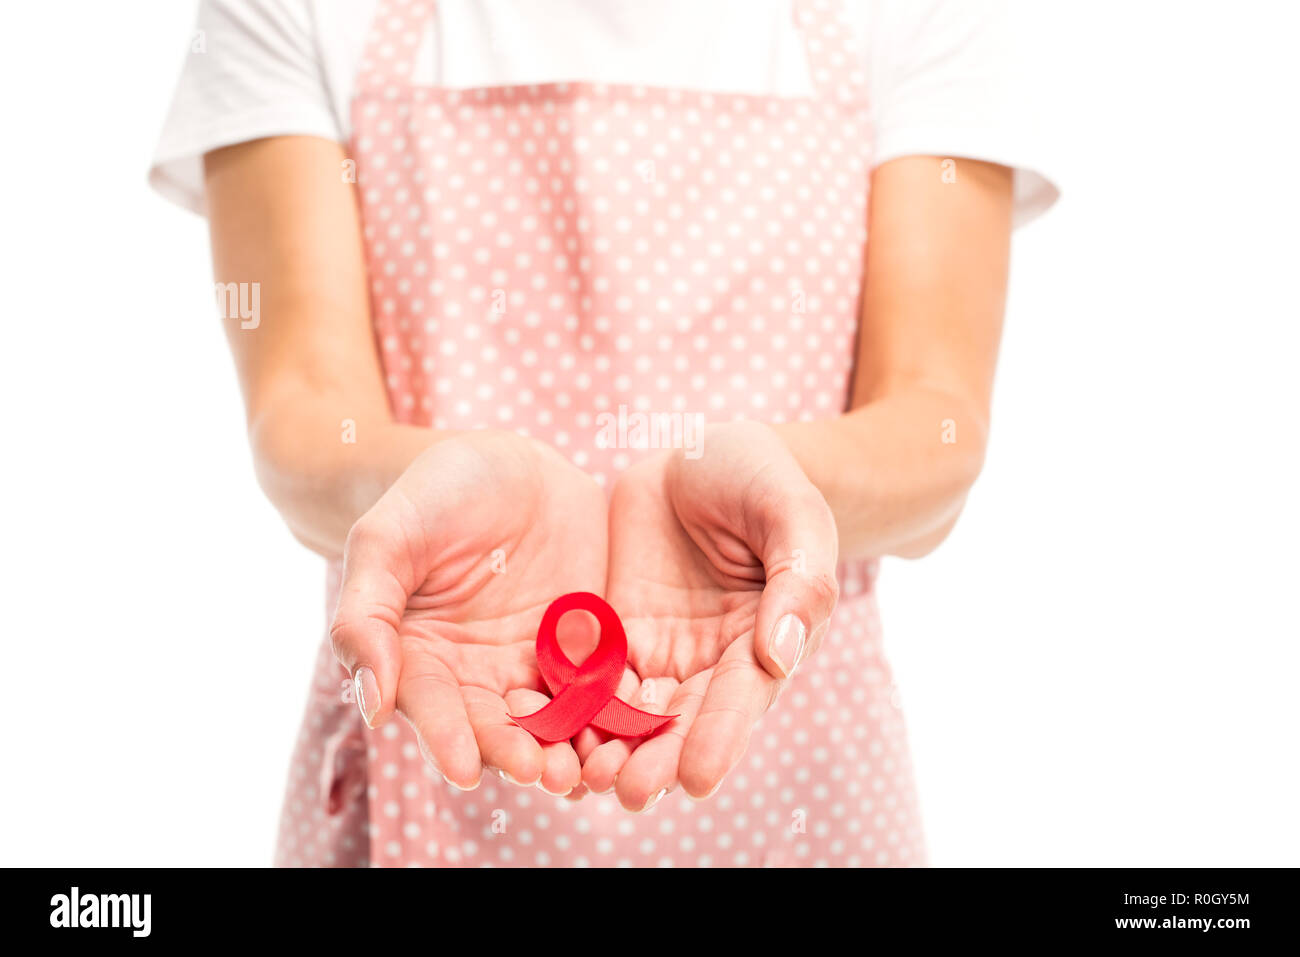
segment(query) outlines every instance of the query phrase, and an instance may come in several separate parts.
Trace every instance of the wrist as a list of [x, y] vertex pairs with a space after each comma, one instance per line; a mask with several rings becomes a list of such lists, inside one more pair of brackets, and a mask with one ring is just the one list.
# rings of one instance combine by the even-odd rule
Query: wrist
[[857, 423], [851, 415], [841, 415], [834, 418], [773, 424], [772, 428], [789, 450], [806, 475], [828, 500], [838, 491], [838, 486], [846, 480], [860, 482], [860, 471], [845, 469], [846, 459], [845, 450], [860, 450], [863, 438], [859, 433]]
[[845, 557], [862, 557], [862, 546], [871, 539], [863, 527], [871, 522], [869, 503], [875, 495], [876, 477], [869, 463], [867, 451], [871, 446], [871, 438], [865, 431], [859, 418], [850, 413], [829, 419], [783, 423], [773, 427], [810, 481], [819, 491], [832, 511], [839, 532], [841, 554]]
[[371, 507], [422, 451], [446, 434], [426, 429], [394, 423], [388, 417], [360, 418], [343, 417], [318, 410], [306, 414], [300, 406], [284, 405], [279, 413], [262, 415], [250, 422], [250, 437], [259, 483], [297, 538], [309, 547], [330, 558], [339, 555], [352, 524]]
[[353, 459], [345, 463], [340, 479], [359, 496], [373, 501], [393, 484], [418, 456], [431, 446], [455, 434], [448, 431], [436, 431], [429, 428], [386, 421], [374, 426], [368, 441], [359, 438], [348, 447]]
[[833, 419], [777, 425], [777, 432], [831, 507], [840, 532], [843, 557], [874, 557], [889, 554], [915, 558], [933, 549], [951, 528], [982, 465], [987, 420], [976, 407], [953, 396], [930, 389], [915, 388], [895, 391]]

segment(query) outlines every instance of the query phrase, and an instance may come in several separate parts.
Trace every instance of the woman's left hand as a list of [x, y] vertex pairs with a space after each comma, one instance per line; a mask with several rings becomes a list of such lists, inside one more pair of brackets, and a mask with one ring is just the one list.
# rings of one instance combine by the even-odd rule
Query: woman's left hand
[[676, 449], [630, 468], [613, 487], [609, 517], [610, 551], [607, 597], [626, 625], [630, 669], [620, 693], [639, 709], [680, 715], [650, 739], [603, 738], [589, 727], [574, 741], [583, 760], [583, 783], [592, 791], [605, 792], [614, 787], [624, 808], [642, 811], [680, 783], [693, 798], [709, 796], [741, 758], [752, 729], [798, 664], [817, 649], [836, 601], [837, 530], [830, 508], [776, 433], [762, 424], [743, 422], [710, 428], [697, 458]]

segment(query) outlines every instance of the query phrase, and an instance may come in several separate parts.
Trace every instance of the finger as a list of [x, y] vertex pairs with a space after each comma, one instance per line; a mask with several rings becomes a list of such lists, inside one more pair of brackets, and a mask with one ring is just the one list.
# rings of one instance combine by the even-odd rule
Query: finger
[[482, 688], [466, 686], [462, 691], [470, 724], [485, 768], [502, 773], [507, 781], [525, 786], [531, 786], [541, 780], [546, 762], [542, 748], [533, 736], [513, 722], [510, 716], [509, 705], [500, 695]]
[[[616, 780], [625, 762], [635, 749], [638, 739], [617, 737], [602, 734], [603, 742], [588, 752], [582, 761], [582, 780], [588, 789], [597, 794], [609, 793], [615, 788]], [[658, 714], [666, 713], [664, 708], [675, 687], [675, 680], [668, 678], [652, 679], [642, 682], [629, 669], [620, 684], [618, 696], [639, 709]]]
[[631, 811], [646, 811], [678, 786], [680, 757], [687, 735], [701, 708], [710, 673], [706, 671], [696, 674], [677, 686], [664, 712], [679, 715], [655, 735], [638, 743], [618, 774], [616, 785], [618, 798], [624, 808]]
[[594, 749], [584, 760], [582, 766], [582, 782], [593, 794], [607, 794], [614, 790], [618, 774], [635, 747], [635, 740], [626, 738], [611, 738]]
[[[573, 747], [570, 742], [539, 743], [526, 731], [516, 725], [515, 730], [532, 740], [542, 758], [540, 772], [529, 781], [547, 793], [557, 796], [569, 795], [581, 782], [581, 766]], [[527, 714], [537, 711], [551, 700], [539, 692], [528, 689], [514, 689], [507, 694], [505, 704], [511, 714]]]
[[588, 725], [571, 740], [580, 762], [585, 763], [594, 750], [606, 742], [609, 738], [605, 734]]
[[418, 671], [408, 663], [408, 673], [403, 675], [397, 692], [397, 707], [416, 731], [422, 752], [450, 784], [463, 790], [473, 790], [481, 781], [482, 762], [477, 742], [459, 686], [445, 665], [435, 659], [420, 661]]
[[409, 594], [407, 589], [390, 568], [391, 551], [385, 544], [386, 538], [363, 518], [353, 528], [347, 540], [339, 602], [330, 630], [331, 643], [334, 654], [352, 678], [358, 706], [367, 725], [373, 728], [384, 724], [394, 713], [401, 667], [401, 653], [397, 628], [402, 619]]
[[[602, 744], [610, 740], [612, 736], [589, 725], [574, 737], [573, 744], [580, 761], [585, 763], [589, 755]], [[642, 682], [635, 672], [630, 667], [626, 667], [616, 692], [617, 696], [645, 710], [650, 710], [632, 700], [634, 695], [639, 696]]]
[[771, 677], [757, 662], [747, 641], [739, 640], [731, 644], [713, 669], [700, 709], [688, 732], [679, 763], [678, 773], [683, 787], [691, 797], [701, 799], [711, 795], [740, 760], [744, 752], [754, 725], [771, 704], [780, 688], [781, 682]]
[[836, 567], [838, 552], [837, 532], [833, 516], [819, 492], [810, 485], [805, 492], [789, 496], [765, 520], [771, 522], [762, 541], [761, 555], [767, 580], [759, 603], [755, 626], [755, 654], [760, 665], [774, 678], [782, 679], [791, 676], [798, 664], [817, 648], [838, 598]]
[[581, 785], [581, 765], [570, 743], [566, 742], [547, 743], [543, 748], [546, 755], [546, 766], [542, 777], [537, 786], [544, 792], [554, 796], [567, 796]]

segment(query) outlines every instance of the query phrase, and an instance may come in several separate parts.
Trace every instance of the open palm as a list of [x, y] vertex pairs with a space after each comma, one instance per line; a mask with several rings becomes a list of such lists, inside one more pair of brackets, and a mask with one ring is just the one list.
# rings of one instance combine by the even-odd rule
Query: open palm
[[[414, 728], [425, 755], [454, 786], [474, 788], [484, 767], [500, 771], [519, 784], [538, 784], [551, 793], [567, 793], [581, 782], [578, 758], [569, 742], [542, 746], [509, 717], [532, 712], [547, 703], [534, 654], [537, 628], [545, 608], [559, 593], [602, 590], [606, 568], [606, 504], [600, 486], [552, 450], [525, 438], [500, 432], [474, 432], [442, 441], [424, 452], [355, 527], [348, 538], [340, 603], [331, 631], [335, 653], [355, 678], [363, 712], [374, 727], [400, 712]], [[575, 658], [596, 642], [593, 622], [571, 614], [561, 622], [560, 641]]]
[[680, 715], [658, 735], [644, 740], [602, 739], [589, 729], [576, 740], [583, 762], [583, 784], [596, 792], [615, 787], [623, 806], [641, 811], [679, 783], [695, 798], [711, 794], [742, 756], [754, 724], [775, 699], [783, 681], [818, 644], [836, 600], [837, 532], [828, 506], [774, 431], [755, 423], [736, 423], [707, 431], [701, 456], [693, 460], [680, 451], [659, 455], [628, 470], [615, 484], [609, 508], [610, 550], [607, 598], [624, 620], [629, 641], [629, 670], [620, 693], [640, 709]]

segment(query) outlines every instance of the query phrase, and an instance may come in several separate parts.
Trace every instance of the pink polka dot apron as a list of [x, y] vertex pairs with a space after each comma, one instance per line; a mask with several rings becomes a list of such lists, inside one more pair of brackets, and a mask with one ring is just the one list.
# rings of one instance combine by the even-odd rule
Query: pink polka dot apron
[[[508, 428], [549, 442], [607, 487], [642, 452], [597, 441], [601, 412], [703, 412], [712, 422], [744, 417], [776, 422], [834, 416], [846, 407], [853, 364], [866, 237], [870, 134], [861, 54], [836, 2], [794, 0], [816, 94], [803, 99], [580, 83], [460, 90], [411, 84], [420, 39], [437, 19], [433, 0], [381, 0], [365, 50], [353, 111], [354, 141], [376, 330], [392, 406], [400, 421], [446, 429]], [[677, 790], [644, 815], [627, 814], [610, 794], [572, 802], [486, 776], [475, 792], [457, 792], [424, 765], [411, 729], [399, 719], [372, 733], [361, 722], [343, 670], [322, 646], [283, 810], [277, 862], [285, 865], [568, 866], [831, 866], [919, 864], [923, 850], [902, 718], [881, 646], [872, 563], [841, 566], [842, 597], [821, 652], [802, 667], [752, 735], [746, 755], [712, 799], [697, 804]], [[329, 600], [333, 608], [340, 569], [333, 567]]]

